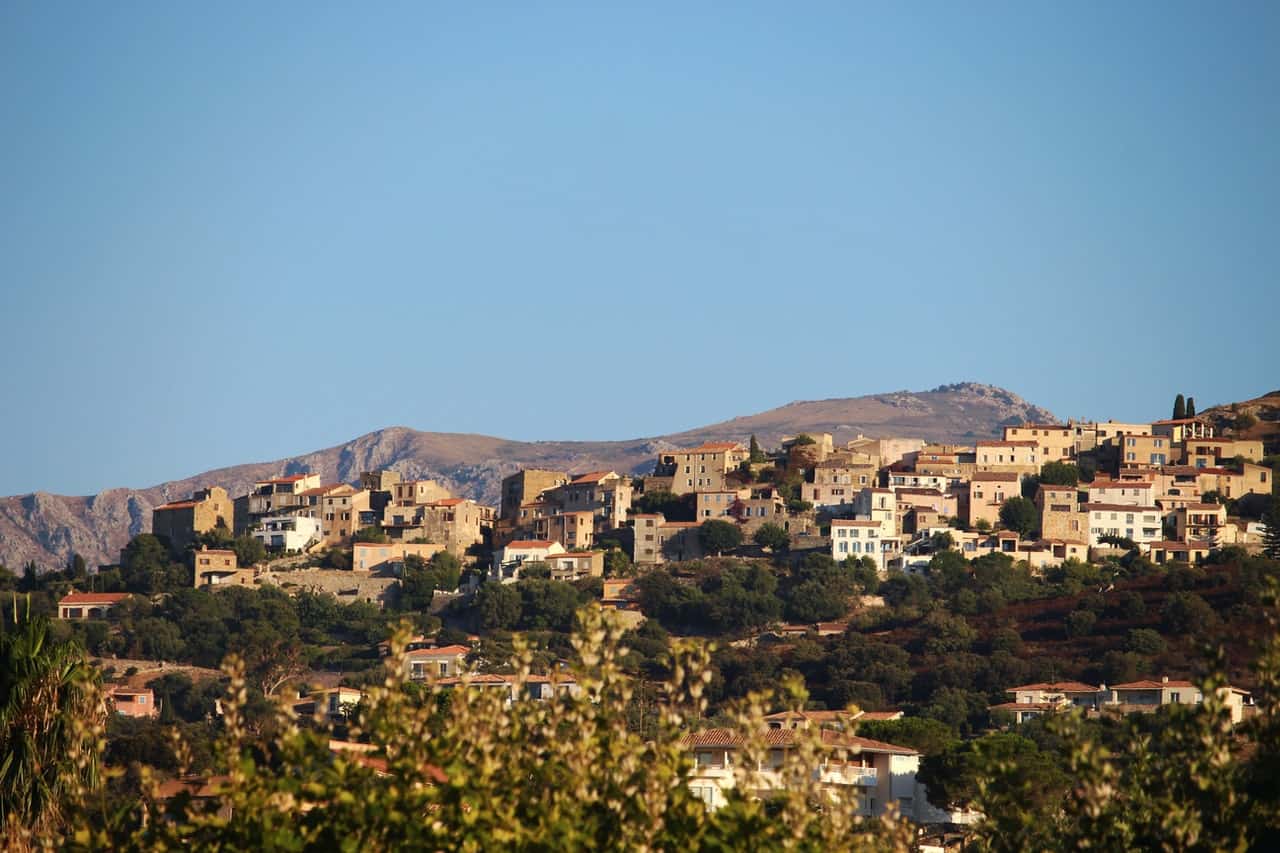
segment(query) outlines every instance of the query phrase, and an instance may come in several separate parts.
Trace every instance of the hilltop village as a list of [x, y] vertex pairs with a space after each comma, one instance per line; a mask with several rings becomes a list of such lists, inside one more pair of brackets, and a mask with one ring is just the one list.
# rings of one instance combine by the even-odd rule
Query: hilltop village
[[[1191, 637], [1258, 623], [1254, 590], [1280, 543], [1274, 499], [1276, 460], [1260, 440], [1216, 432], [1212, 420], [1190, 416], [1144, 423], [1081, 422], [1007, 425], [1000, 437], [957, 446], [903, 437], [861, 438], [837, 446], [830, 434], [794, 435], [767, 449], [753, 438], [661, 450], [645, 472], [524, 470], [503, 478], [498, 507], [451, 494], [437, 481], [372, 470], [353, 483], [326, 483], [308, 472], [269, 477], [236, 496], [216, 484], [154, 509], [150, 533], [134, 537], [116, 565], [15, 580], [16, 588], [44, 592], [55, 617], [84, 642], [108, 674], [108, 697], [120, 719], [193, 725], [215, 717], [213, 668], [227, 651], [245, 655], [257, 690], [340, 732], [355, 716], [391, 647], [383, 641], [395, 618], [409, 618], [415, 631], [403, 653], [403, 678], [441, 688], [498, 691], [507, 705], [579, 695], [567, 640], [579, 608], [595, 604], [627, 628], [640, 683], [665, 671], [669, 646], [678, 636], [715, 644], [712, 708], [681, 740], [692, 766], [687, 785], [712, 810], [727, 804], [745, 743], [715, 710], [797, 674], [809, 693], [804, 708], [772, 710], [759, 724], [771, 756], [751, 783], [759, 796], [788, 783], [780, 768], [808, 731], [833, 754], [821, 785], [855, 799], [861, 815], [902, 814], [940, 847], [956, 841], [976, 819], [961, 759], [985, 738], [1010, 737], [1072, 708], [1099, 725], [1205, 703], [1205, 688], [1195, 677]], [[1234, 726], [1255, 712], [1246, 677], [1210, 689]], [[1026, 763], [1057, 785], [1064, 768], [1028, 733]], [[537, 649], [532, 672], [511, 669], [512, 638], [523, 637]], [[208, 783], [176, 774], [171, 791], [189, 793]]]

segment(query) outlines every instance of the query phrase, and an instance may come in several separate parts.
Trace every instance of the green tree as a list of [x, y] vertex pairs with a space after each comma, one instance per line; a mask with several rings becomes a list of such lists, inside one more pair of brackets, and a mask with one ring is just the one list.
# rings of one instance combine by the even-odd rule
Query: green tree
[[766, 457], [757, 440], [756, 436], [753, 433], [750, 438], [749, 449], [749, 457], [748, 461], [751, 463], [760, 463], [765, 461]]
[[1005, 528], [1017, 532], [1021, 536], [1026, 537], [1031, 535], [1039, 526], [1039, 519], [1035, 505], [1030, 500], [1016, 495], [1006, 500], [1000, 510], [1000, 520]]
[[1076, 487], [1080, 479], [1080, 472], [1075, 464], [1058, 461], [1051, 461], [1043, 464], [1039, 477], [1040, 484]]
[[29, 620], [0, 636], [0, 830], [16, 847], [25, 833], [50, 839], [65, 817], [66, 806], [83, 790], [97, 785], [99, 761], [93, 728], [104, 724], [105, 714], [98, 678], [75, 643], [53, 641], [47, 620]]
[[235, 551], [237, 558], [237, 562], [240, 567], [251, 567], [266, 560], [267, 554], [265, 546], [262, 541], [252, 536], [246, 534], [235, 538], [231, 544], [231, 549]]
[[371, 525], [357, 530], [353, 536], [353, 541], [357, 543], [364, 543], [383, 544], [389, 542], [389, 537], [377, 525]]
[[1196, 409], [1194, 397], [1188, 397], [1186, 409], [1186, 417], [1191, 418], [1196, 416]]
[[1147, 628], [1138, 628], [1129, 630], [1126, 641], [1126, 646], [1129, 651], [1142, 655], [1153, 656], [1164, 654], [1167, 649], [1165, 641], [1157, 631]]
[[1280, 495], [1273, 495], [1270, 500], [1269, 506], [1263, 516], [1264, 531], [1263, 532], [1264, 552], [1269, 559], [1280, 560]]
[[896, 720], [884, 720], [858, 723], [856, 733], [860, 736], [892, 744], [912, 747], [924, 755], [939, 754], [958, 743], [960, 739], [955, 729], [938, 720], [921, 717], [906, 717]]
[[1066, 617], [1064, 625], [1067, 637], [1080, 637], [1087, 636], [1092, 633], [1097, 622], [1097, 615], [1089, 610], [1075, 610]]
[[1217, 625], [1219, 621], [1217, 615], [1206, 601], [1198, 595], [1188, 592], [1180, 592], [1170, 595], [1161, 611], [1162, 624], [1169, 634], [1199, 634]]
[[716, 519], [712, 519], [702, 523], [699, 529], [699, 540], [705, 552], [719, 554], [737, 547], [742, 544], [742, 533], [738, 526], [730, 522]]
[[758, 529], [753, 537], [755, 543], [776, 553], [786, 551], [790, 544], [790, 535], [782, 526], [772, 522], [767, 522]]
[[1178, 393], [1173, 404], [1172, 418], [1176, 420], [1183, 419], [1187, 417], [1186, 403], [1183, 394]]
[[522, 598], [520, 592], [513, 585], [489, 582], [482, 585], [475, 597], [474, 606], [480, 627], [487, 631], [513, 629], [519, 624], [522, 612]]

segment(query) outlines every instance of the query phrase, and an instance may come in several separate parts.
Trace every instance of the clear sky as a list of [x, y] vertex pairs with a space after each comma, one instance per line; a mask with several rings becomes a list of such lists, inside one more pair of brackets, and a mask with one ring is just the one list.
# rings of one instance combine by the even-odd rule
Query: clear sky
[[605, 439], [660, 434], [803, 399], [848, 396], [971, 380], [1003, 385], [1061, 415], [1125, 419], [1165, 416], [1176, 391], [1193, 394], [1201, 408], [1280, 387], [1276, 310], [1280, 265], [1280, 4], [1272, 2], [799, 4], [583, 3], [51, 3], [17, 0], [0, 9], [0, 494], [145, 486], [219, 466], [309, 452], [391, 424], [530, 439]]

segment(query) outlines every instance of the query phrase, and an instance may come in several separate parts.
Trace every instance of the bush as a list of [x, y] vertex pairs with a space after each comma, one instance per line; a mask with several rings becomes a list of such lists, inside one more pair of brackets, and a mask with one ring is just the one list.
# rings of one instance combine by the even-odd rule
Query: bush
[[1130, 629], [1127, 637], [1126, 646], [1128, 650], [1137, 654], [1151, 656], [1162, 655], [1167, 649], [1165, 641], [1158, 632], [1147, 628]]
[[1180, 592], [1170, 596], [1161, 612], [1162, 624], [1167, 633], [1182, 634], [1190, 633], [1198, 634], [1216, 626], [1219, 621], [1217, 615], [1204, 599], [1194, 593]]
[[1068, 637], [1082, 637], [1091, 634], [1097, 622], [1096, 614], [1088, 610], [1075, 610], [1066, 617], [1064, 625]]

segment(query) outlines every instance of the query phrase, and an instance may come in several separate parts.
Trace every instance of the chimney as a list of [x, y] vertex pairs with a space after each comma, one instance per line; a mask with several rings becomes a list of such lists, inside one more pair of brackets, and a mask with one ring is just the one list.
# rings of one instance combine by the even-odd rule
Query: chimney
[[1167, 675], [1163, 676], [1162, 676], [1161, 680], [1162, 684], [1167, 684], [1169, 680], [1168, 676]]

